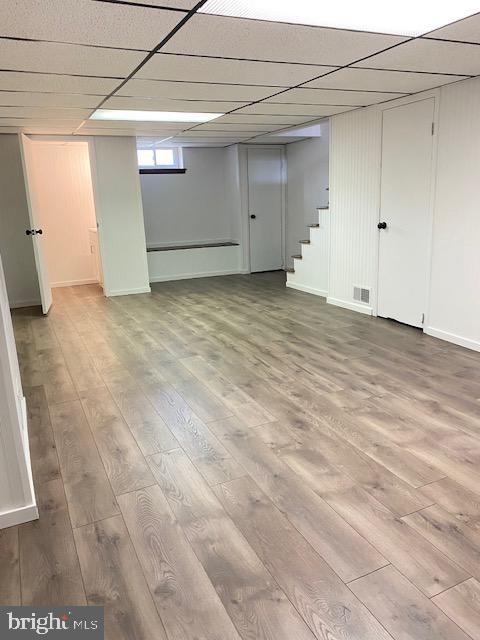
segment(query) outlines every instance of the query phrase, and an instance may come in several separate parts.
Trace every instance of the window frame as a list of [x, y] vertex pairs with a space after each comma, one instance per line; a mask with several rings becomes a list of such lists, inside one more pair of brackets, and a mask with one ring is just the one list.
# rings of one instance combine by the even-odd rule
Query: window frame
[[[183, 159], [182, 148], [177, 146], [168, 147], [164, 145], [154, 143], [150, 146], [137, 146], [137, 162], [140, 173], [172, 172], [173, 173], [184, 173], [185, 169], [183, 165]], [[174, 162], [171, 164], [165, 164], [157, 163], [157, 151], [161, 150], [171, 150], [172, 152]], [[138, 156], [140, 151], [151, 151], [153, 154], [153, 164], [141, 164]]]

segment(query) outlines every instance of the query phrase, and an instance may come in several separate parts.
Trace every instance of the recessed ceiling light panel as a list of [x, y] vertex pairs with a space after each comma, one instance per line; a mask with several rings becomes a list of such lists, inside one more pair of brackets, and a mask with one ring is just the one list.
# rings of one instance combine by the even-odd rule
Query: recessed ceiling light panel
[[159, 111], [137, 110], [97, 109], [90, 117], [90, 119], [97, 120], [123, 121], [172, 122], [198, 123], [211, 121], [225, 114], [222, 113], [206, 113], [184, 112], [173, 112]]
[[337, 0], [333, 2], [322, 2], [318, 0], [297, 0], [293, 2], [274, 0], [208, 0], [198, 12], [211, 14], [271, 21], [365, 31], [410, 36], [418, 36], [473, 14], [479, 11], [479, 4], [470, 0], [427, 0], [423, 2], [416, 0], [404, 0], [394, 3], [383, 0]]

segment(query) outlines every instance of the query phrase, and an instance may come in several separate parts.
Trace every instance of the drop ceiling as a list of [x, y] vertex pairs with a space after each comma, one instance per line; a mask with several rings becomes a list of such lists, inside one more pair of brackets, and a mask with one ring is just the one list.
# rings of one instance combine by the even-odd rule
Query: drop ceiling
[[[414, 38], [398, 35], [198, 13], [199, 3], [192, 0], [18, 0], [0, 4], [0, 132], [90, 135], [152, 135], [168, 138], [168, 144], [223, 146], [244, 141], [285, 143], [285, 139], [275, 133], [329, 116], [480, 75], [480, 13]], [[227, 114], [206, 124], [91, 121], [88, 117], [98, 108], [114, 109], [213, 112]]]

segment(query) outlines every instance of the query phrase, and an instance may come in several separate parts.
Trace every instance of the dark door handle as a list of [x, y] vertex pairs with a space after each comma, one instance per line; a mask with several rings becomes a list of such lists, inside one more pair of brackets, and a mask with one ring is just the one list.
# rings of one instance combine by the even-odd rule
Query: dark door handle
[[388, 228], [387, 227], [387, 223], [383, 221], [384, 222], [379, 222], [377, 225], [377, 227], [379, 230]]
[[251, 214], [250, 217], [252, 219], [256, 219], [256, 215], [255, 214]]
[[41, 235], [43, 234], [43, 230], [41, 229], [36, 230], [34, 229], [28, 229], [27, 228], [26, 233], [27, 236], [32, 235]]

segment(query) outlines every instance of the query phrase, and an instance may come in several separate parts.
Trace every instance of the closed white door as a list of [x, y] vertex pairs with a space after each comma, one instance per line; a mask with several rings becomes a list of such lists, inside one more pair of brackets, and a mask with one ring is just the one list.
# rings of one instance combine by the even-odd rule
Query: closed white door
[[250, 232], [250, 267], [252, 272], [276, 270], [283, 268], [283, 256], [282, 245], [283, 241], [282, 220], [282, 208], [283, 188], [282, 155], [281, 149], [274, 149], [260, 148], [256, 149], [248, 148], [248, 196]]
[[32, 179], [34, 170], [33, 165], [33, 151], [32, 146], [34, 143], [25, 135], [21, 133], [21, 147], [26, 193], [29, 213], [30, 227], [26, 232], [30, 235], [33, 243], [34, 256], [37, 272], [43, 313], [47, 315], [52, 303], [52, 297], [51, 288], [42, 245], [43, 230], [40, 225], [40, 219], [36, 200], [32, 183]]
[[379, 226], [379, 268], [378, 291], [378, 315], [417, 327], [422, 327], [426, 305], [429, 243], [433, 119], [434, 115], [434, 99], [430, 98], [383, 111], [381, 202]]

